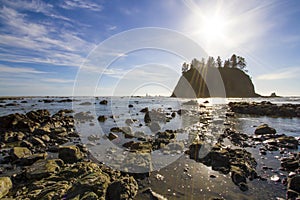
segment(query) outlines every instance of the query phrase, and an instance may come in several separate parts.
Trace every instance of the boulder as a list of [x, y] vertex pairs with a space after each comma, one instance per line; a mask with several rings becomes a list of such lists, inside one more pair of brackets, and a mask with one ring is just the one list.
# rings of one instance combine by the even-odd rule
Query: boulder
[[[288, 187], [287, 185], [288, 191], [294, 191], [294, 195], [297, 197], [298, 196], [299, 198], [300, 194], [300, 174], [299, 174], [297, 175], [296, 175], [290, 178], [288, 178]], [[295, 194], [296, 192], [297, 196]]]
[[8, 177], [0, 177], [0, 199], [4, 197], [4, 196], [8, 194], [9, 191], [12, 187], [12, 182], [10, 178]]
[[71, 145], [73, 146], [63, 146], [59, 148], [59, 158], [61, 159], [66, 163], [74, 163], [80, 160], [83, 156], [80, 150], [77, 146]]
[[103, 105], [107, 105], [108, 103], [108, 101], [107, 100], [104, 100], [100, 101], [100, 104]]
[[261, 124], [263, 125], [258, 126], [255, 131], [254, 133], [257, 135], [272, 134], [276, 134], [276, 130], [274, 128], [270, 127], [266, 124]]
[[10, 153], [13, 159], [15, 160], [28, 157], [32, 155], [32, 153], [28, 148], [24, 147], [14, 147], [11, 151]]
[[108, 200], [123, 200], [134, 199], [135, 195], [136, 196], [138, 189], [138, 185], [134, 178], [132, 177], [124, 177], [119, 180], [112, 183], [111, 183], [107, 189], [106, 198]]
[[117, 135], [113, 133], [109, 133], [108, 138], [109, 140], [113, 140], [119, 137], [117, 136], [119, 135]]
[[51, 160], [40, 160], [34, 163], [33, 165], [26, 169], [26, 177], [29, 179], [40, 179], [45, 178], [51, 175], [60, 171], [60, 167], [63, 165], [63, 161], [59, 159], [53, 159]]
[[98, 117], [98, 121], [101, 122], [105, 122], [107, 118], [103, 115], [102, 115]]

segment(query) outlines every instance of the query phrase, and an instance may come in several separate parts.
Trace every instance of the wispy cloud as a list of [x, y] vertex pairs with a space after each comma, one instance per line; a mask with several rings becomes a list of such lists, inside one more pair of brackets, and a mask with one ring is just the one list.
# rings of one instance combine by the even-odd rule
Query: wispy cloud
[[[51, 23], [51, 21], [46, 24], [41, 23], [37, 20], [29, 19], [26, 14], [19, 12], [19, 7], [15, 6], [15, 8], [4, 6], [0, 8], [1, 14], [0, 18], [3, 28], [0, 34], [0, 43], [2, 52], [0, 55], [2, 61], [22, 63], [20, 62], [31, 63], [41, 63], [59, 65], [80, 66], [84, 58], [83, 55], [86, 55], [89, 50], [93, 49], [95, 45], [85, 40], [77, 35], [81, 33], [74, 33], [64, 27], [59, 27]], [[44, 8], [52, 6], [34, 3], [25, 6], [21, 9], [32, 9], [36, 8], [44, 12]]]
[[0, 17], [8, 27], [9, 29], [14, 31], [14, 33], [18, 33], [20, 35], [24, 35], [31, 36], [35, 37], [44, 35], [48, 32], [47, 31], [46, 27], [40, 24], [34, 23], [29, 22], [25, 20], [25, 15], [19, 13], [15, 10], [4, 6], [0, 11], [1, 11], [1, 13]]
[[63, 79], [57, 79], [51, 78], [47, 78], [42, 80], [45, 82], [56, 83], [73, 83], [74, 81], [75, 80]]
[[255, 79], [262, 80], [278, 80], [285, 79], [298, 78], [300, 73], [300, 67], [294, 67], [292, 68], [285, 68], [280, 70], [276, 72], [265, 74], [259, 76]]
[[103, 6], [86, 0], [87, 1], [75, 0], [65, 0], [61, 6], [62, 8], [67, 9], [74, 9], [78, 8], [91, 10], [94, 11], [101, 11], [103, 8]]
[[28, 73], [39, 74], [46, 73], [48, 72], [41, 71], [31, 68], [27, 68], [11, 67], [3, 65], [0, 65], [0, 72], [5, 73], [14, 73], [12, 74], [18, 73], [16, 74], [21, 73]]

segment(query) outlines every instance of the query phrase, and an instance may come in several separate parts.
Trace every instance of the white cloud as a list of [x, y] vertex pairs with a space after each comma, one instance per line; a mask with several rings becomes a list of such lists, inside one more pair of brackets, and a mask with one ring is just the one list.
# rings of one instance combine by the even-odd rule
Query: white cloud
[[74, 81], [75, 80], [63, 79], [57, 79], [51, 78], [47, 78], [42, 80], [45, 82], [58, 83], [73, 83]]
[[285, 68], [280, 70], [276, 72], [265, 74], [259, 76], [255, 79], [262, 80], [278, 80], [285, 79], [298, 78], [300, 73], [300, 67], [294, 67], [292, 68]]
[[65, 0], [63, 4], [61, 4], [61, 7], [65, 9], [73, 9], [77, 8], [86, 9], [94, 11], [101, 11], [103, 8], [103, 6], [86, 0], [85, 1], [77, 0]]
[[111, 25], [107, 27], [108, 32], [109, 31], [112, 31], [117, 29], [117, 26], [113, 26]]
[[5, 73], [31, 73], [36, 74], [47, 73], [47, 72], [36, 70], [32, 68], [27, 68], [11, 67], [3, 65], [0, 65], [0, 72]]
[[[2, 15], [0, 16], [3, 26], [2, 33], [0, 33], [0, 43], [2, 51], [0, 55], [1, 60], [16, 63], [39, 63], [73, 66], [79, 67], [84, 59], [83, 55], [87, 55], [89, 51], [95, 47], [95, 45], [81, 38], [77, 35], [63, 27], [59, 28], [50, 22], [47, 25], [38, 23], [33, 20], [29, 20], [26, 15], [19, 12], [15, 9], [4, 6], [1, 10]], [[33, 9], [36, 7], [32, 4], [26, 7], [29, 9]]]
[[47, 31], [46, 27], [40, 24], [34, 23], [29, 22], [25, 20], [25, 15], [19, 13], [15, 10], [10, 8], [4, 7], [0, 10], [1, 14], [0, 17], [12, 32], [16, 34], [29, 36], [36, 37], [44, 35], [48, 32]]

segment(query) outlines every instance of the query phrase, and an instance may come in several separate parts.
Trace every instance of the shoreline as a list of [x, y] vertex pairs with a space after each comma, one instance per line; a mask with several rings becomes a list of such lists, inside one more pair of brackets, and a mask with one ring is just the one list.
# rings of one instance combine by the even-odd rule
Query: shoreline
[[[109, 188], [117, 182], [128, 192], [128, 198], [145, 199], [158, 195], [168, 199], [183, 199], [197, 197], [205, 199], [213, 198], [226, 199], [250, 199], [255, 197], [272, 199], [285, 197], [287, 189], [285, 184], [299, 173], [295, 169], [295, 174], [288, 178], [289, 172], [293, 172], [292, 167], [286, 170], [278, 169], [284, 161], [280, 163], [279, 158], [289, 157], [293, 159], [289, 152], [299, 153], [299, 137], [296, 150], [289, 150], [290, 144], [295, 146], [295, 141], [290, 138], [278, 139], [284, 137], [281, 133], [267, 133], [262, 136], [249, 133], [245, 134], [236, 130], [241, 123], [239, 116], [231, 112], [226, 111], [226, 116], [221, 112], [219, 118], [215, 122], [210, 120], [215, 114], [209, 113], [216, 110], [206, 106], [196, 112], [174, 110], [180, 119], [185, 113], [194, 117], [199, 115], [201, 123], [195, 126], [200, 132], [193, 133], [193, 127], [190, 127], [189, 135], [193, 134], [191, 143], [184, 147], [177, 146], [175, 150], [152, 146], [155, 144], [159, 144], [163, 141], [167, 146], [175, 144], [169, 132], [165, 131], [156, 135], [160, 140], [153, 138], [148, 139], [134, 134], [129, 137], [138, 139], [135, 146], [131, 143], [127, 148], [131, 151], [144, 154], [155, 150], [164, 152], [169, 156], [179, 153], [180, 157], [176, 161], [157, 171], [142, 175], [120, 172], [112, 170], [101, 164], [93, 165], [94, 161], [90, 162], [86, 146], [81, 143], [78, 134], [73, 129], [73, 120], [67, 110], [61, 111], [51, 116], [49, 111], [30, 112], [23, 116], [19, 114], [19, 123], [9, 125], [8, 116], [1, 116], [2, 123], [1, 136], [6, 138], [1, 145], [1, 177], [14, 174], [11, 178], [13, 186], [7, 196], [15, 196], [18, 192], [23, 197], [35, 191], [30, 189], [29, 184], [43, 184], [60, 175], [62, 181], [70, 180], [62, 174], [85, 167], [98, 171], [96, 181], [100, 177], [105, 180], [102, 184], [106, 185], [103, 190], [96, 192], [93, 185], [86, 183], [86, 187], [92, 189], [93, 193], [79, 194], [81, 199], [85, 195], [96, 196], [100, 197], [103, 192], [109, 195], [121, 195], [121, 193], [112, 193]], [[205, 141], [212, 136], [205, 135], [216, 128], [220, 131], [218, 142], [213, 145], [211, 158], [214, 162], [209, 161], [207, 156], [200, 159], [193, 153], [193, 147], [201, 149], [201, 140]], [[249, 172], [253, 169], [244, 169], [244, 164], [250, 157], [245, 160], [239, 160], [239, 153], [236, 149], [250, 152], [249, 156], [253, 156], [257, 163], [253, 168], [257, 174], [253, 176], [253, 180], [249, 181]], [[90, 172], [85, 171], [79, 176], [71, 176], [75, 179], [68, 184], [64, 184], [66, 196], [75, 195], [76, 184], [83, 183], [83, 176], [91, 176]], [[51, 125], [47, 129], [43, 124], [49, 120], [55, 121], [59, 124], [56, 128]], [[48, 166], [49, 162], [57, 170], [43, 171], [41, 166]], [[21, 146], [29, 154], [18, 153], [19, 139], [23, 142]], [[148, 140], [152, 141], [150, 146], [139, 146]], [[221, 159], [229, 164], [224, 166], [216, 160]], [[181, 133], [175, 130], [174, 137], [181, 137]], [[20, 181], [28, 179], [28, 183], [22, 185]], [[33, 122], [40, 124], [32, 130]], [[269, 145], [277, 146], [279, 150], [270, 148]], [[34, 177], [38, 174], [43, 178], [38, 180]], [[167, 113], [161, 114], [157, 113], [158, 116], [168, 116]], [[127, 132], [121, 130], [121, 134], [126, 136]], [[264, 193], [259, 192], [260, 187], [264, 188]], [[222, 125], [218, 128], [220, 119], [222, 119]], [[7, 128], [13, 132], [8, 135]], [[22, 171], [15, 171], [15, 166]], [[59, 185], [51, 185], [53, 189]], [[224, 126], [229, 132], [223, 131]], [[61, 145], [54, 145], [57, 141]], [[69, 146], [63, 147], [66, 142]], [[20, 191], [21, 185], [25, 188]], [[3, 123], [8, 123], [6, 128]], [[15, 146], [10, 146], [13, 141]], [[24, 120], [30, 123], [24, 124]], [[29, 143], [23, 143], [27, 139]], [[30, 143], [34, 144], [30, 148]], [[3, 166], [3, 161], [7, 163]], [[39, 191], [37, 195], [42, 195]], [[146, 124], [142, 126], [150, 126]]]

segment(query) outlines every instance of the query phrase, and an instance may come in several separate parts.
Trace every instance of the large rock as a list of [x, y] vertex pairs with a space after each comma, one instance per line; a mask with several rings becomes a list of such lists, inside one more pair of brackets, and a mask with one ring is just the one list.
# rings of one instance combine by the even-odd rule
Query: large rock
[[12, 182], [10, 178], [8, 177], [0, 177], [0, 199], [6, 195], [12, 187]]
[[276, 130], [275, 129], [270, 127], [266, 124], [261, 124], [263, 125], [258, 126], [255, 131], [254, 133], [258, 135], [271, 134], [276, 134]]
[[136, 181], [135, 181], [133, 177], [124, 177], [119, 180], [114, 182], [108, 187], [106, 197], [107, 200], [125, 200], [132, 199], [136, 196], [138, 189], [138, 185]]
[[32, 153], [28, 148], [24, 147], [15, 147], [10, 151], [12, 152], [10, 152], [13, 159], [15, 160], [28, 157], [32, 155]]
[[54, 159], [50, 160], [40, 160], [36, 162], [26, 170], [26, 177], [29, 179], [39, 179], [47, 177], [51, 175], [60, 171], [60, 167], [63, 165], [63, 161], [59, 159]]
[[300, 196], [300, 174], [296, 175], [295, 176], [288, 179], [288, 183], [287, 190], [288, 188], [287, 195], [287, 199], [298, 199]]
[[[191, 66], [191, 69], [183, 73], [178, 82], [173, 92], [171, 97], [188, 98], [216, 97], [258, 97], [259, 95], [255, 93], [254, 86], [252, 82], [250, 77], [243, 71], [237, 68], [231, 68], [201, 67], [197, 69]], [[205, 72], [205, 77], [202, 76], [201, 72]], [[220, 76], [218, 81], [216, 79], [216, 75]], [[208, 80], [210, 84], [208, 86], [207, 82]], [[214, 90], [213, 94], [210, 90]]]
[[63, 146], [59, 148], [59, 158], [61, 159], [66, 163], [74, 163], [78, 161], [83, 157], [82, 153], [78, 147], [73, 145], [74, 146]]

